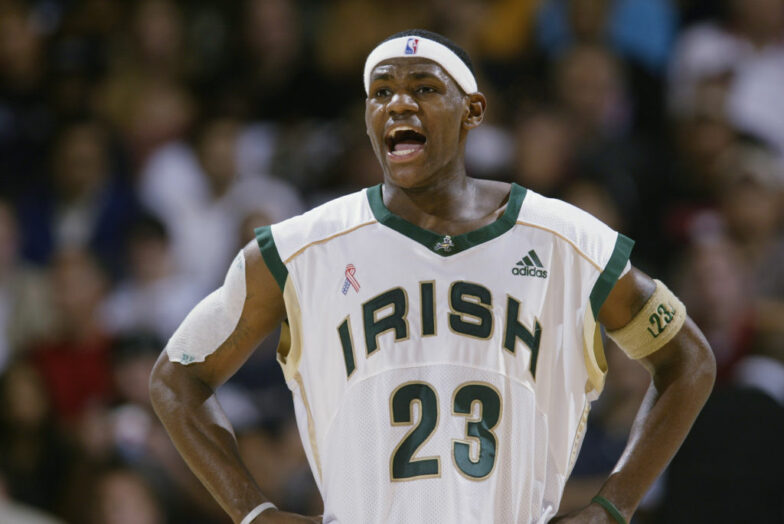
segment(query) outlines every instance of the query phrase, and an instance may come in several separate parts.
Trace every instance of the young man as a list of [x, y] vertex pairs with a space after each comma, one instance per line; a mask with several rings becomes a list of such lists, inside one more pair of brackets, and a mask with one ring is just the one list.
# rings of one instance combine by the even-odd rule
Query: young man
[[579, 450], [590, 403], [602, 390], [605, 368], [599, 322], [629, 355], [648, 368], [653, 380], [622, 459], [592, 502], [575, 514], [555, 519], [559, 522], [628, 522], [643, 495], [676, 451], [712, 388], [715, 367], [710, 349], [673, 293], [628, 264], [632, 242], [580, 210], [515, 185], [467, 178], [463, 159], [466, 134], [482, 122], [486, 106], [464, 51], [433, 32], [413, 31], [391, 36], [370, 53], [365, 66], [367, 132], [384, 172], [384, 184], [338, 199], [293, 219], [258, 230], [258, 245], [250, 244], [236, 257], [223, 286], [198, 305], [174, 335], [159, 360], [150, 382], [155, 408], [184, 458], [236, 523], [322, 521], [279, 512], [259, 490], [240, 459], [233, 433], [212, 393], [235, 372], [262, 339], [287, 317], [278, 356], [292, 392], [302, 441], [325, 504], [324, 523], [421, 522], [545, 523], [555, 516], [565, 482]]

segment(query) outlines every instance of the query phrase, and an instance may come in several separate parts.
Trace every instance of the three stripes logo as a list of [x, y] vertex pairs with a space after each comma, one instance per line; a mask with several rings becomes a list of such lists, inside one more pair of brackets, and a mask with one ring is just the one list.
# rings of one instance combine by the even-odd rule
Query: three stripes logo
[[544, 269], [543, 264], [534, 250], [530, 250], [527, 254], [521, 258], [511, 270], [514, 275], [521, 276], [528, 276], [546, 279], [548, 275], [548, 271]]

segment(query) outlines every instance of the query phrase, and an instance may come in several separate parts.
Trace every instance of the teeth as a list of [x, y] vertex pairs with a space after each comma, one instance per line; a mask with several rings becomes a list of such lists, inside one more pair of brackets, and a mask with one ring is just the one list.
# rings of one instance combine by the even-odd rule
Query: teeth
[[420, 148], [413, 147], [415, 148], [404, 149], [400, 149], [393, 151], [391, 151], [391, 154], [397, 156], [403, 156], [409, 154], [414, 151], [418, 150]]
[[398, 133], [405, 131], [411, 131], [418, 132], [413, 128], [409, 126], [402, 126], [396, 128], [392, 131], [391, 136], [394, 140]]

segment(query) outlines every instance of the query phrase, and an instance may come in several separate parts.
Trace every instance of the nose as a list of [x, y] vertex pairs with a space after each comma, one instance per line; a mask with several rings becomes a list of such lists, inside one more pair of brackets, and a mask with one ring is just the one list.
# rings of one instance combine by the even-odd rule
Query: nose
[[389, 114], [405, 114], [415, 112], [418, 110], [418, 105], [412, 96], [404, 92], [394, 94], [391, 98], [387, 107]]

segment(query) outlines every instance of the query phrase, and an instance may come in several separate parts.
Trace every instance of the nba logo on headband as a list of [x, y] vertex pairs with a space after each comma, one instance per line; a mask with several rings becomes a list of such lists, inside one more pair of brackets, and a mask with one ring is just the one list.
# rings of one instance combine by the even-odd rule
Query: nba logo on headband
[[418, 38], [409, 38], [406, 43], [405, 54], [408, 55], [416, 54], [419, 40]]

